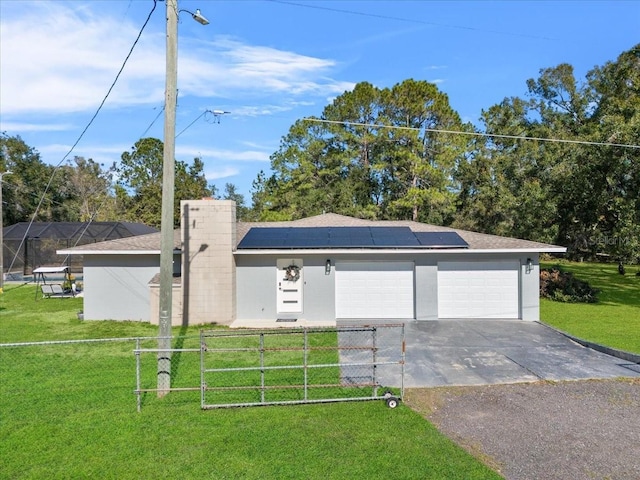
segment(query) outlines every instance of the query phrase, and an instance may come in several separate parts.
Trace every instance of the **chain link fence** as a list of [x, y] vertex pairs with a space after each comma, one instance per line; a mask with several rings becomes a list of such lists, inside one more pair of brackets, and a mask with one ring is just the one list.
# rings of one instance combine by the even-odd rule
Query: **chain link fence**
[[80, 411], [89, 411], [96, 405], [112, 405], [116, 407], [129, 403], [133, 409], [135, 404], [132, 394], [135, 387], [135, 365], [132, 354], [136, 340], [129, 338], [92, 340], [74, 340], [4, 344], [0, 344], [0, 388], [2, 400], [2, 413], [19, 419], [27, 411], [37, 410], [52, 415], [66, 416], [75, 414]]
[[[1, 415], [19, 415], [25, 404], [42, 405], [42, 410], [54, 415], [68, 415], [83, 411], [88, 412], [96, 406], [119, 409], [126, 405], [135, 410], [137, 401], [148, 404], [158, 401], [158, 394], [148, 393], [157, 388], [157, 355], [149, 356], [138, 371], [135, 353], [137, 349], [158, 349], [158, 337], [137, 337], [82, 340], [67, 340], [0, 344], [0, 390], [2, 401]], [[196, 387], [190, 398], [187, 393], [167, 402], [190, 402], [197, 405], [199, 400], [200, 366], [198, 353], [184, 353], [179, 350], [195, 347], [199, 351], [199, 335], [171, 337], [171, 347], [178, 351], [172, 355], [171, 370], [171, 388], [180, 391], [189, 387]], [[136, 383], [138, 377], [141, 383]]]
[[234, 406], [285, 404], [374, 399], [392, 395], [397, 399], [402, 397], [404, 385], [404, 326], [388, 326], [256, 331], [209, 330], [197, 335], [171, 337], [171, 395], [158, 395], [157, 381], [158, 357], [167, 353], [158, 351], [158, 337], [118, 338], [86, 340], [69, 340], [0, 344], [0, 390], [2, 394], [2, 414], [19, 418], [26, 403], [58, 415], [71, 415], [81, 411], [90, 411], [95, 406], [121, 408], [124, 404], [139, 408], [159, 402], [200, 404], [203, 409]]
[[390, 398], [399, 399], [404, 393], [404, 325], [395, 325], [349, 326], [333, 328], [251, 331], [203, 331], [201, 335], [201, 372], [202, 378], [201, 405], [203, 409], [226, 407], [329, 402]]

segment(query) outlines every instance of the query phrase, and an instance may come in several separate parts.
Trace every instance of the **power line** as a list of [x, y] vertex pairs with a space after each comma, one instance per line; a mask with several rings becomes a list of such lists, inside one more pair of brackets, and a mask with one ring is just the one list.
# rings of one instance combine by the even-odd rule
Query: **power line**
[[509, 32], [499, 31], [459, 25], [435, 23], [413, 18], [413, 19], [387, 15], [375, 14], [365, 12], [341, 9], [313, 4], [304, 4], [282, 0], [265, 0], [267, 1], [280, 4], [312, 9], [328, 11], [353, 15], [389, 20], [418, 24], [474, 31], [521, 37], [554, 41], [553, 38], [530, 34]]
[[71, 148], [58, 164], [57, 166], [61, 165], [72, 152], [83, 137], [98, 115], [116, 84], [141, 36], [155, 9], [157, 4], [157, 0], [154, 0], [154, 5], [138, 34], [119, 70], [115, 78], [93, 116], [85, 127], [76, 141]]
[[181, 131], [174, 137], [177, 138], [195, 123], [207, 113], [210, 111], [208, 110], [206, 110], [203, 112], [197, 117], [188, 125]]
[[[89, 121], [71, 148], [54, 168], [40, 200], [37, 206], [26, 230], [23, 238], [18, 248], [20, 250], [37, 215], [46, 195], [59, 168], [69, 155], [70, 155], [81, 140], [98, 115], [115, 86], [142, 34], [157, 6], [157, 0], [153, 0], [154, 4], [130, 49], [121, 66], [115, 78], [94, 114]], [[18, 255], [17, 252], [8, 268], [11, 269]]]
[[158, 119], [162, 114], [164, 112], [165, 106], [163, 105], [159, 112], [154, 119], [140, 137], [140, 139], [144, 138], [148, 132], [152, 127]]
[[232, 112], [221, 110], [208, 110], [208, 109], [203, 112], [181, 131], [177, 134], [175, 138], [179, 137], [183, 133], [200, 119], [204, 116], [208, 114], [212, 114], [214, 118], [214, 122], [209, 121], [206, 119], [209, 123], [214, 123], [217, 118], [218, 125], [220, 122], [220, 118], [222, 115], [231, 113]]
[[307, 117], [301, 120], [306, 121], [321, 123], [368, 127], [371, 128], [392, 129], [418, 131], [422, 131], [472, 136], [499, 138], [522, 140], [530, 140], [557, 143], [580, 144], [584, 145], [616, 147], [636, 149], [640, 149], [640, 145], [623, 144], [604, 142], [597, 142], [582, 140], [574, 140], [551, 138], [523, 136], [476, 132], [470, 132], [440, 129], [408, 127], [391, 125], [371, 124], [357, 122], [337, 121]]

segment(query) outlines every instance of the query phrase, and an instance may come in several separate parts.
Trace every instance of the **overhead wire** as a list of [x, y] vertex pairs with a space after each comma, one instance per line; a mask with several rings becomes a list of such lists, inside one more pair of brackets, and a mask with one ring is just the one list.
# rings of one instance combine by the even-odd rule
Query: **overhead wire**
[[[199, 119], [208, 114], [212, 114], [218, 120], [217, 123], [220, 123], [220, 115], [225, 114], [231, 112], [223, 111], [219, 111], [206, 109], [188, 125], [181, 131], [177, 134], [175, 138], [179, 137], [183, 133], [198, 121]], [[215, 122], [205, 119], [209, 123], [214, 123]]]
[[[76, 247], [92, 223], [95, 219], [102, 207], [107, 201], [109, 197], [105, 197], [100, 204], [95, 210], [90, 217], [81, 233], [77, 238], [73, 246], [71, 247]], [[67, 254], [61, 263], [62, 265], [66, 264], [71, 254]]]
[[558, 143], [577, 144], [597, 146], [619, 147], [623, 148], [640, 149], [640, 145], [612, 143], [610, 142], [598, 142], [583, 140], [560, 139], [556, 138], [540, 137], [535, 137], [520, 135], [510, 135], [485, 132], [471, 132], [452, 130], [428, 128], [407, 127], [403, 126], [365, 123], [322, 119], [309, 117], [304, 117], [303, 121], [332, 124], [337, 124], [366, 127], [370, 128], [391, 129], [418, 131], [474, 136], [511, 139], [522, 140], [527, 140]]
[[436, 23], [438, 22], [431, 22], [415, 18], [405, 18], [388, 15], [376, 14], [366, 12], [343, 9], [321, 5], [317, 3], [311, 4], [306, 4], [284, 0], [265, 0], [269, 2], [305, 8], [328, 11], [347, 14], [387, 20], [401, 21], [402, 22], [442, 27], [491, 33], [502, 35], [514, 36], [553, 41], [553, 38], [537, 35], [522, 33], [500, 31], [459, 25]]
[[206, 110], [203, 112], [197, 117], [188, 125], [175, 136], [175, 138], [177, 138], [189, 128], [194, 124], [207, 113], [210, 111], [208, 110]]
[[11, 269], [34, 221], [37, 215], [47, 193], [59, 168], [79, 143], [102, 109], [118, 80], [141, 37], [143, 32], [150, 20], [152, 15], [156, 8], [157, 4], [157, 0], [153, 0], [153, 7], [149, 13], [121, 66], [106, 94], [99, 105], [96, 111], [87, 124], [75, 142], [69, 150], [55, 167], [51, 175], [39, 202], [35, 210], [15, 255], [9, 267]]
[[148, 132], [152, 127], [164, 111], [165, 107], [165, 105], [163, 105], [160, 110], [156, 116], [147, 128], [140, 137], [140, 138], [144, 138]]

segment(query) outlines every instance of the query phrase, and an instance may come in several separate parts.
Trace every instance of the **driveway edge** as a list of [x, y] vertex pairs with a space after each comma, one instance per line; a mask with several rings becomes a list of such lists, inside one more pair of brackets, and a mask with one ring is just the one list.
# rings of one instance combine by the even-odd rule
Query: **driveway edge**
[[636, 354], [622, 350], [620, 350], [605, 346], [579, 338], [540, 321], [536, 323], [539, 323], [561, 334], [575, 342], [588, 348], [622, 359], [633, 363], [640, 364], [640, 354]]

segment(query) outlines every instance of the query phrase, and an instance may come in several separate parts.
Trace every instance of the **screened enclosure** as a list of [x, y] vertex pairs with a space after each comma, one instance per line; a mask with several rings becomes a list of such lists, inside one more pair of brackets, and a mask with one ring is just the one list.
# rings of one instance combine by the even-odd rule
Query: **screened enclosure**
[[69, 266], [71, 272], [78, 273], [82, 272], [82, 255], [64, 256], [56, 254], [57, 250], [82, 245], [146, 234], [158, 232], [158, 230], [140, 223], [120, 222], [34, 222], [30, 226], [28, 222], [22, 222], [3, 228], [3, 267], [7, 277], [27, 275], [32, 275], [35, 268], [42, 266]]

